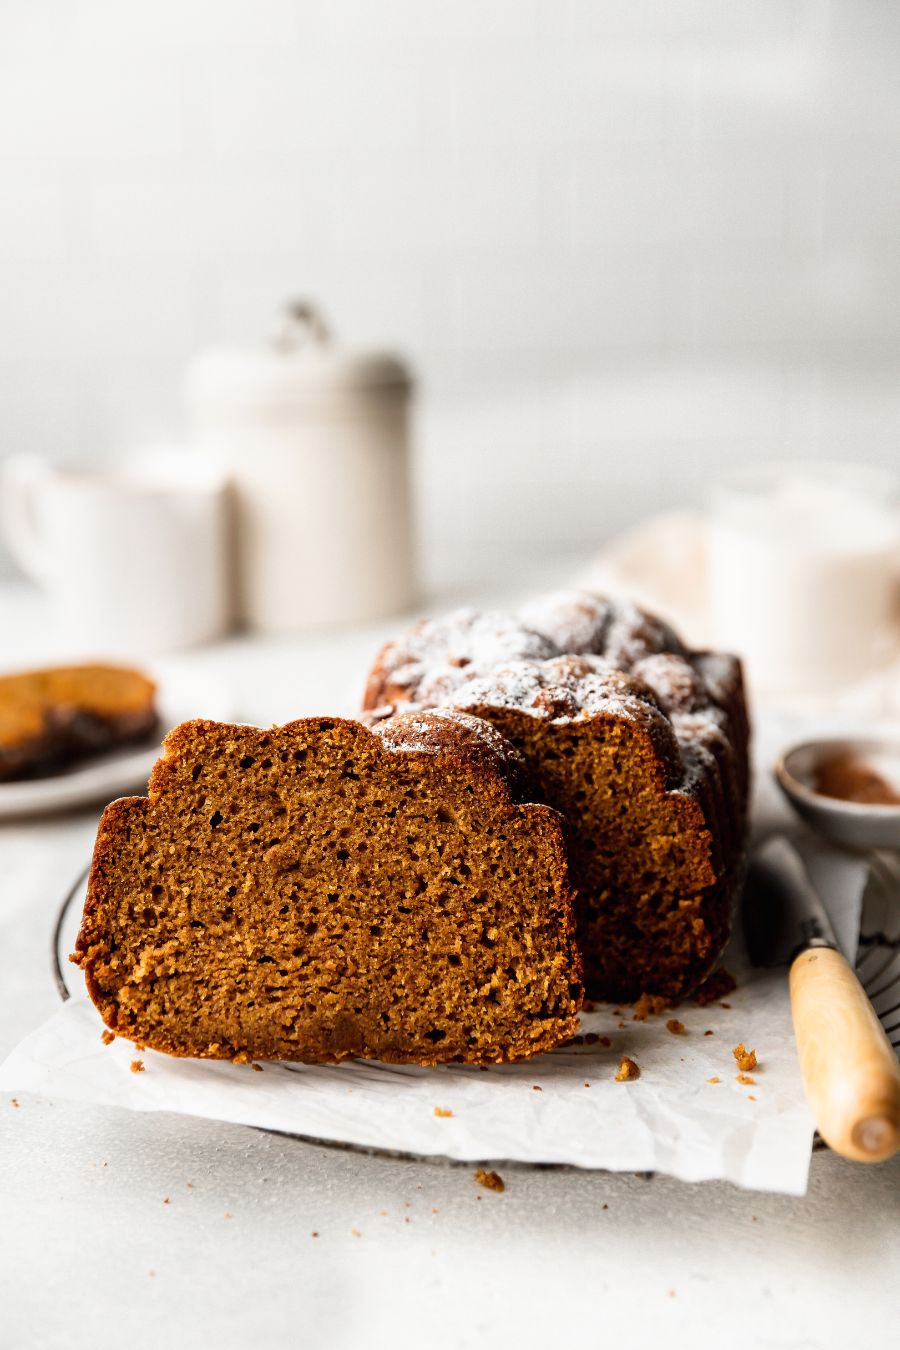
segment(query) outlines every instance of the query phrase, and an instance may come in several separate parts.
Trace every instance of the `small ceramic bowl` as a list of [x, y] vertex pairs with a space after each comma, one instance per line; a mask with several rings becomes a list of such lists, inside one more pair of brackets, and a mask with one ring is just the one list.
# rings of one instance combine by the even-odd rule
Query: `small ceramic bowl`
[[868, 738], [837, 738], [805, 742], [786, 751], [776, 763], [774, 773], [780, 788], [799, 815], [821, 834], [841, 844], [857, 849], [900, 849], [900, 805], [859, 803], [825, 795], [815, 788], [818, 768], [829, 761], [846, 756], [871, 768], [896, 792], [900, 792], [900, 742]]

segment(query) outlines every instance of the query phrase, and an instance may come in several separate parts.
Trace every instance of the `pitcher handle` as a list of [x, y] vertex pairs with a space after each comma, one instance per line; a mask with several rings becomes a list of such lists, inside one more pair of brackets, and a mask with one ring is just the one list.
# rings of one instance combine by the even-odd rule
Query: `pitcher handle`
[[47, 555], [37, 525], [34, 504], [35, 491], [48, 476], [47, 466], [37, 457], [21, 455], [8, 458], [0, 469], [0, 531], [12, 557], [26, 575], [38, 583], [45, 583], [48, 573]]

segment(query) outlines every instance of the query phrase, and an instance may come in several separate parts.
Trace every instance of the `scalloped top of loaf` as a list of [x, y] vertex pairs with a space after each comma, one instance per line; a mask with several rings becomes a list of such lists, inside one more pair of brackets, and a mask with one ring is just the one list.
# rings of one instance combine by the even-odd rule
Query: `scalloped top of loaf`
[[[442, 619], [421, 621], [399, 638], [389, 641], [378, 654], [366, 687], [364, 706], [370, 710], [384, 703], [428, 706], [474, 704], [467, 691], [473, 680], [491, 680], [505, 706], [533, 707], [536, 714], [552, 706], [549, 696], [533, 703], [533, 696], [551, 686], [562, 688], [557, 716], [563, 715], [567, 706], [581, 712], [600, 700], [609, 712], [614, 695], [624, 699], [621, 711], [642, 715], [633, 702], [647, 704], [648, 689], [652, 694], [650, 702], [667, 714], [727, 711], [738, 662], [726, 654], [690, 653], [669, 625], [630, 602], [615, 601], [584, 591], [559, 591], [541, 598], [512, 613], [459, 610]], [[577, 657], [600, 661], [591, 667], [559, 664], [557, 659]], [[554, 662], [545, 672], [521, 669], [520, 663]], [[615, 678], [616, 673], [634, 677], [631, 683]]]
[[172, 763], [190, 755], [200, 737], [214, 736], [223, 747], [231, 741], [237, 746], [249, 738], [268, 744], [295, 731], [307, 731], [314, 726], [327, 730], [335, 726], [377, 737], [385, 749], [396, 752], [417, 752], [465, 763], [477, 771], [500, 779], [510, 788], [512, 800], [525, 804], [521, 794], [527, 781], [524, 760], [520, 753], [493, 725], [460, 709], [410, 707], [398, 712], [391, 706], [364, 714], [358, 719], [329, 716], [310, 717], [267, 729], [241, 724], [222, 723], [204, 719], [193, 719], [177, 725], [164, 738], [161, 755], [149, 778], [149, 798], [152, 802], [168, 789]]
[[471, 608], [461, 608], [442, 618], [421, 620], [402, 635], [384, 645], [369, 676], [363, 706], [369, 710], [385, 703], [411, 703], [434, 704], [471, 673], [486, 671], [503, 662], [518, 658], [545, 659], [557, 653], [550, 640], [527, 628], [512, 614], [496, 611], [481, 612]]
[[615, 600], [586, 591], [561, 590], [540, 597], [522, 607], [516, 616], [524, 625], [549, 640], [558, 654], [588, 654], [604, 657], [619, 669], [628, 670], [643, 657], [658, 653], [685, 654], [685, 648], [671, 626], [629, 601]]
[[417, 752], [466, 760], [479, 769], [505, 779], [515, 799], [521, 800], [527, 779], [525, 762], [519, 751], [491, 724], [458, 708], [437, 708], [433, 709], [411, 709], [380, 720], [372, 720], [371, 729], [388, 749], [400, 752]]

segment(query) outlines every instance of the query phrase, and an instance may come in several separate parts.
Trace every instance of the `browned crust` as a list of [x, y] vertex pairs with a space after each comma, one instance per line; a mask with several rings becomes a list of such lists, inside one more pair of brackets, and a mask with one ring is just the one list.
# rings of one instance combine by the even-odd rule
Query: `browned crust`
[[[716, 839], [729, 853], [744, 846], [750, 773], [748, 716], [741, 663], [733, 654], [687, 650], [667, 624], [633, 606], [623, 606], [587, 592], [561, 593], [555, 610], [552, 597], [524, 608], [519, 619], [522, 634], [536, 633], [558, 648], [558, 658], [536, 661], [526, 658], [489, 669], [463, 667], [449, 680], [435, 680], [422, 663], [408, 660], [424, 625], [418, 624], [407, 637], [385, 644], [376, 658], [367, 684], [365, 708], [392, 701], [398, 708], [421, 699], [425, 706], [492, 707], [496, 702], [489, 697], [473, 700], [464, 694], [473, 677], [488, 685], [518, 665], [538, 673], [567, 666], [571, 672], [561, 690], [553, 686], [523, 708], [531, 715], [549, 719], [589, 715], [597, 708], [592, 686], [604, 679], [627, 706], [628, 715], [648, 723], [653, 721], [653, 710], [662, 715], [652, 732], [658, 752], [671, 767], [673, 741], [677, 744], [692, 771], [682, 787], [701, 804]], [[431, 637], [438, 650], [446, 632], [456, 636], [452, 618], [432, 626]], [[407, 677], [399, 685], [392, 678], [401, 660]], [[471, 612], [466, 611], [466, 623], [472, 625]], [[510, 629], [514, 632], [515, 616], [510, 616]]]
[[107, 887], [113, 885], [112, 868], [119, 839], [130, 816], [146, 814], [150, 807], [150, 799], [146, 797], [129, 797], [115, 800], [104, 809], [95, 839], [83, 913], [72, 959], [82, 968], [89, 994], [110, 1030], [115, 1031], [117, 1020], [117, 1003], [105, 996], [94, 976], [94, 967], [99, 954], [107, 949], [102, 929], [102, 905]]
[[551, 641], [520, 623], [514, 615], [502, 613], [483, 613], [463, 608], [439, 620], [421, 619], [401, 636], [383, 644], [367, 677], [362, 704], [363, 710], [370, 711], [384, 704], [423, 703], [433, 706], [439, 701], [437, 689], [448, 689], [462, 678], [488, 671], [502, 660], [549, 658], [556, 651]]
[[[173, 788], [177, 763], [198, 734], [214, 732], [237, 742], [246, 753], [269, 754], [281, 742], [297, 736], [304, 738], [336, 727], [345, 729], [352, 739], [375, 742], [390, 755], [427, 755], [448, 768], [456, 766], [468, 769], [481, 786], [516, 814], [524, 811], [551, 853], [550, 870], [556, 881], [564, 922], [559, 938], [560, 949], [567, 952], [567, 979], [572, 993], [569, 1015], [559, 1017], [525, 1050], [518, 1047], [490, 1056], [491, 1063], [522, 1058], [560, 1045], [575, 1032], [583, 995], [581, 961], [575, 939], [574, 897], [568, 878], [568, 864], [560, 815], [548, 806], [527, 801], [520, 757], [496, 730], [477, 718], [447, 710], [396, 718], [383, 728], [370, 729], [356, 721], [332, 717], [308, 718], [268, 730], [197, 720], [178, 725], [165, 738], [163, 752], [150, 777], [148, 797], [123, 798], [110, 804], [103, 813], [95, 842], [82, 921], [72, 958], [84, 971], [88, 992], [109, 1029], [120, 1032], [116, 991], [100, 988], [95, 968], [110, 953], [103, 915], [108, 895], [117, 883], [116, 871], [121, 843], [129, 829], [152, 815], [154, 807]], [[310, 1062], [334, 1062], [367, 1055], [364, 1048], [343, 1049], [331, 1047], [303, 1058]], [[448, 1062], [437, 1045], [432, 1052], [415, 1056], [380, 1052], [378, 1057], [388, 1062], [413, 1062], [426, 1065]], [[151, 1035], [142, 1035], [142, 1043], [177, 1056], [197, 1056], [197, 1051]], [[210, 1058], [234, 1058], [236, 1047], [224, 1044], [201, 1055]], [[239, 1056], [268, 1057], [264, 1050], [240, 1047]], [[484, 1062], [479, 1055], [453, 1056], [465, 1062]]]

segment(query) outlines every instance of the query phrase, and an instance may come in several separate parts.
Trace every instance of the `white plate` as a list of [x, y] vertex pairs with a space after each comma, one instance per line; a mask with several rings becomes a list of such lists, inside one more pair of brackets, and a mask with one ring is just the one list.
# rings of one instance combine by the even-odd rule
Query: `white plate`
[[220, 720], [232, 720], [234, 710], [227, 692], [205, 679], [164, 676], [150, 671], [157, 684], [157, 706], [159, 711], [160, 731], [141, 746], [120, 748], [76, 763], [70, 768], [55, 774], [33, 779], [0, 783], [0, 820], [48, 813], [112, 800], [127, 793], [145, 791], [150, 772], [159, 755], [162, 736], [180, 722], [199, 716]]

